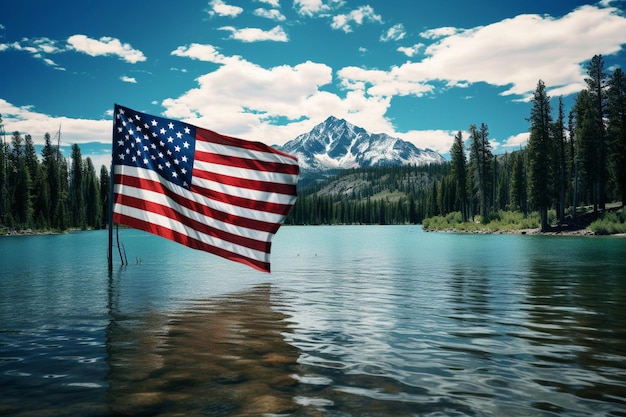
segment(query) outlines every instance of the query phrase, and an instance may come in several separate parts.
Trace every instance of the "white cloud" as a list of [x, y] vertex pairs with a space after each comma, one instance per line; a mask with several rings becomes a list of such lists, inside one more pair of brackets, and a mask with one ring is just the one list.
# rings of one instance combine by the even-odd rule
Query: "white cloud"
[[451, 28], [429, 30], [431, 36], [436, 33], [443, 37], [425, 49], [426, 58], [419, 62], [410, 62], [386, 71], [348, 67], [338, 71], [343, 87], [350, 89], [363, 89], [366, 93], [374, 95], [387, 94], [399, 95], [412, 94], [418, 96], [433, 90], [431, 83], [435, 81], [445, 81], [448, 86], [465, 86], [469, 83], [483, 82], [508, 89], [502, 95], [517, 95], [525, 98], [535, 90], [538, 79], [543, 79], [552, 94], [570, 94], [581, 90], [586, 73], [584, 63], [595, 54], [609, 55], [619, 51], [626, 38], [626, 18], [620, 15], [616, 9], [583, 6], [560, 18], [535, 15], [522, 15], [489, 25], [462, 31]]
[[294, 7], [300, 15], [311, 17], [324, 13], [328, 12], [332, 9], [331, 2], [324, 2], [324, 0], [294, 0]]
[[247, 28], [237, 29], [231, 26], [221, 27], [220, 30], [229, 31], [231, 32], [231, 38], [237, 40], [248, 43], [253, 42], [263, 41], [288, 42], [288, 36], [281, 26], [279, 25], [268, 31], [264, 31], [258, 28]]
[[412, 45], [414, 46], [406, 47], [398, 47], [397, 50], [398, 51], [404, 54], [408, 57], [412, 57], [416, 55], [425, 45], [423, 43], [419, 43], [417, 44]]
[[123, 43], [118, 39], [110, 37], [102, 37], [96, 40], [81, 34], [77, 34], [69, 37], [67, 41], [70, 47], [75, 50], [91, 56], [100, 56], [115, 55], [127, 62], [134, 64], [138, 62], [143, 62], [147, 59], [141, 51], [134, 49], [129, 43]]
[[0, 44], [0, 52], [10, 49], [26, 52], [31, 54], [33, 58], [41, 60], [47, 65], [52, 67], [55, 69], [64, 71], [66, 69], [61, 67], [53, 60], [45, 55], [61, 53], [66, 51], [67, 47], [59, 47], [57, 42], [46, 37], [41, 38], [36, 38], [32, 39], [28, 38], [24, 38], [20, 41], [9, 44]]
[[337, 75], [343, 88], [354, 91], [361, 91], [370, 95], [383, 96], [398, 96], [414, 95], [418, 97], [433, 91], [434, 87], [425, 82], [420, 76], [412, 71], [405, 70], [406, 66], [394, 67], [389, 71], [364, 69], [359, 67], [345, 67], [338, 71]]
[[202, 61], [217, 63], [222, 63], [225, 61], [226, 57], [219, 52], [217, 48], [212, 45], [193, 43], [188, 46], [180, 46], [175, 50], [171, 52], [171, 55], [190, 58]]
[[422, 130], [420, 131], [414, 130], [397, 134], [399, 137], [412, 143], [419, 148], [424, 149], [429, 149], [434, 150], [443, 154], [448, 153], [453, 143], [456, 132], [454, 131], [438, 130]]
[[253, 12], [257, 16], [262, 17], [277, 21], [282, 21], [286, 20], [286, 17], [277, 9], [270, 9], [270, 10], [262, 8], [258, 8]]
[[275, 8], [279, 8], [279, 0], [256, 0], [262, 3], [267, 4], [272, 7]]
[[380, 38], [381, 42], [394, 41], [398, 41], [402, 39], [406, 36], [406, 31], [403, 25], [400, 23], [393, 26], [386, 31]]
[[353, 23], [359, 26], [366, 22], [373, 22], [382, 23], [382, 17], [376, 14], [374, 10], [371, 6], [367, 5], [368, 6], [362, 6], [354, 10], [347, 14], [340, 14], [333, 17], [331, 25], [332, 29], [342, 30], [346, 33], [351, 32]]
[[120, 80], [127, 83], [137, 83], [137, 82], [136, 78], [124, 75], [120, 77]]
[[426, 39], [437, 39], [454, 35], [458, 33], [462, 33], [463, 29], [456, 28], [452, 27], [442, 27], [428, 30], [421, 33], [420, 32], [420, 36]]
[[18, 107], [0, 98], [0, 112], [7, 133], [17, 131], [23, 135], [30, 134], [35, 144], [44, 145], [44, 134], [49, 133], [53, 139], [61, 127], [61, 147], [73, 144], [83, 144], [97, 142], [105, 144], [103, 148], [109, 150], [105, 153], [94, 154], [82, 153], [83, 158], [90, 157], [98, 171], [101, 165], [109, 166], [111, 161], [110, 151], [111, 135], [111, 119], [92, 120], [86, 119], [76, 119], [64, 117], [55, 117], [33, 111], [32, 106]]
[[419, 71], [427, 78], [487, 83], [498, 86], [511, 86], [504, 94], [524, 95], [534, 90], [538, 79], [543, 79], [548, 86], [567, 89], [580, 84], [584, 79], [585, 71], [580, 64], [596, 54], [611, 54], [619, 51], [626, 38], [626, 18], [618, 14], [616, 9], [584, 6], [558, 19], [547, 16], [531, 15], [522, 15], [486, 26], [449, 36], [428, 47], [425, 52], [430, 57], [420, 64]]
[[[319, 89], [332, 82], [332, 69], [326, 65], [308, 61], [294, 66], [284, 65], [266, 69], [245, 60], [231, 60], [215, 71], [199, 77], [197, 87], [176, 98], [170, 98], [163, 101], [166, 116], [190, 121], [225, 134], [262, 141], [272, 144], [281, 144], [309, 130], [332, 114], [376, 131], [390, 131], [391, 127], [384, 117], [391, 100], [383, 97], [366, 97], [360, 92], [348, 92], [344, 98]], [[278, 119], [291, 121], [279, 126], [270, 122]]]
[[226, 4], [221, 0], [212, 0], [208, 5], [212, 8], [209, 12], [210, 15], [217, 15], [223, 17], [235, 17], [242, 13], [244, 9], [238, 6], [234, 6]]
[[529, 132], [524, 132], [510, 137], [505, 140], [502, 146], [505, 148], [516, 148], [514, 150], [518, 149], [527, 145], [529, 137]]

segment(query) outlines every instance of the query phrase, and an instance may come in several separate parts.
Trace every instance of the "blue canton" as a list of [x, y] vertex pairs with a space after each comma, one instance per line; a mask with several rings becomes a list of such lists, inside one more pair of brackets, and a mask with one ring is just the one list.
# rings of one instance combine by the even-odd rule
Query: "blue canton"
[[166, 180], [185, 188], [190, 189], [194, 158], [196, 130], [194, 126], [178, 121], [162, 118], [142, 113], [120, 106], [115, 106], [114, 151], [114, 163], [131, 166], [150, 169], [156, 172]]

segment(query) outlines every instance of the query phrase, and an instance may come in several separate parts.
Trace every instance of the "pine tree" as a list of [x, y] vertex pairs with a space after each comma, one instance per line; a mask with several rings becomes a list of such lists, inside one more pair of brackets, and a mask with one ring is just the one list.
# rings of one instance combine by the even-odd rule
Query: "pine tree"
[[541, 230], [545, 231], [548, 227], [547, 213], [551, 203], [553, 170], [552, 160], [553, 150], [551, 134], [552, 122], [550, 104], [543, 81], [539, 80], [532, 101], [530, 135], [528, 145], [528, 184], [530, 201], [539, 212], [541, 221]]
[[598, 142], [601, 135], [598, 128], [596, 109], [594, 105], [593, 98], [588, 90], [582, 90], [578, 95], [574, 109], [575, 111], [575, 160], [576, 168], [581, 179], [581, 184], [584, 188], [581, 195], [585, 197], [585, 201], [592, 203], [594, 208], [594, 212], [598, 212], [600, 190], [601, 164], [600, 148]]
[[610, 162], [611, 171], [618, 188], [622, 205], [626, 207], [626, 76], [621, 68], [617, 68], [614, 72], [610, 80], [608, 94], [608, 130], [607, 134], [608, 138], [611, 157]]
[[453, 144], [450, 150], [451, 162], [451, 173], [456, 186], [456, 200], [464, 222], [469, 220], [469, 206], [467, 184], [467, 159], [463, 139], [462, 132], [459, 130], [455, 136]]
[[562, 97], [559, 97], [558, 117], [553, 126], [554, 150], [554, 168], [556, 172], [555, 177], [555, 190], [558, 194], [557, 213], [560, 225], [565, 222], [565, 209], [566, 193], [568, 181], [567, 168], [567, 140], [565, 135], [564, 116], [564, 106]]
[[84, 187], [83, 185], [84, 194], [86, 225], [91, 228], [100, 228], [102, 224], [102, 208], [100, 200], [100, 191], [99, 184], [91, 158], [87, 157], [85, 161], [83, 179], [84, 177]]
[[591, 60], [588, 66], [588, 76], [585, 80], [587, 84], [589, 93], [591, 97], [592, 104], [595, 109], [594, 129], [597, 135], [596, 141], [598, 162], [597, 167], [597, 193], [598, 205], [601, 210], [605, 209], [606, 197], [607, 165], [606, 134], [604, 121], [607, 114], [607, 99], [608, 77], [604, 69], [604, 61], [601, 55], [595, 55]]
[[492, 175], [492, 161], [493, 155], [491, 149], [491, 145], [488, 139], [488, 126], [484, 122], [478, 130], [475, 124], [469, 127], [471, 143], [470, 150], [470, 164], [472, 175], [471, 177], [476, 191], [476, 197], [478, 201], [479, 211], [483, 222], [486, 222], [488, 218], [489, 200], [491, 195]]
[[83, 187], [84, 187], [83, 178], [83, 163], [80, 148], [76, 143], [72, 147], [72, 151], [71, 155], [72, 165], [69, 189], [69, 200], [70, 220], [73, 226], [84, 228], [86, 227], [86, 218]]
[[100, 203], [102, 215], [102, 222], [100, 226], [102, 228], [108, 227], [110, 207], [109, 205], [110, 191], [110, 178], [109, 173], [106, 167], [102, 164], [100, 172]]

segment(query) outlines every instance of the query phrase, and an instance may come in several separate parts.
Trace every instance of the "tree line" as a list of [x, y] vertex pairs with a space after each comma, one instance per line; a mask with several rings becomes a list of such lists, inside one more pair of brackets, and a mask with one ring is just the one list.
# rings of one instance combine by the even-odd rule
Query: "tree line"
[[429, 193], [434, 183], [449, 173], [449, 163], [420, 166], [411, 165], [397, 166], [384, 166], [343, 170], [323, 181], [318, 181], [298, 190], [298, 200], [286, 220], [286, 224], [307, 225], [332, 224], [420, 224], [428, 212], [427, 202]]
[[[548, 210], [555, 210], [558, 223], [575, 222], [578, 206], [591, 205], [596, 212], [605, 209], [607, 202], [616, 201], [626, 204], [626, 76], [619, 67], [610, 74], [605, 71], [602, 55], [592, 57], [587, 69], [586, 87], [576, 97], [574, 105], [566, 118], [562, 97], [557, 98], [556, 113], [543, 81], [539, 80], [531, 101], [529, 142], [525, 148], [500, 155], [493, 155], [487, 124], [471, 125], [467, 142], [460, 131], [456, 134], [450, 152], [450, 162], [425, 166], [390, 166], [338, 171], [336, 176], [298, 189], [298, 200], [286, 220], [287, 224], [415, 224], [429, 217], [460, 211], [463, 221], [479, 218], [484, 223], [500, 211], [539, 212], [543, 230], [548, 227]], [[69, 228], [106, 228], [108, 223], [110, 176], [106, 167], [102, 166], [98, 177], [90, 157], [83, 160], [78, 144], [72, 145], [70, 158], [66, 159], [47, 133], [39, 161], [31, 136], [13, 132], [9, 142], [0, 145], [0, 225], [7, 229], [65, 230]]]
[[[566, 117], [562, 97], [558, 97], [555, 115], [543, 81], [539, 80], [531, 101], [529, 140], [527, 146], [511, 153], [494, 155], [490, 141], [488, 124], [482, 123], [469, 125], [467, 141], [461, 131], [456, 134], [450, 152], [450, 162], [438, 166], [418, 167], [384, 167], [345, 171], [330, 180], [310, 186], [299, 192], [299, 198], [287, 221], [292, 224], [390, 224], [421, 223], [424, 218], [460, 212], [463, 221], [476, 220], [486, 223], [500, 211], [538, 212], [543, 231], [549, 227], [548, 210], [555, 210], [558, 224], [576, 223], [576, 207], [591, 205], [595, 212], [605, 209], [607, 201], [619, 201], [626, 206], [626, 77], [619, 67], [610, 74], [605, 71], [602, 55], [596, 55], [590, 61], [587, 68], [586, 87], [576, 97], [574, 106]], [[351, 178], [343, 189], [337, 189], [336, 184], [346, 183], [346, 178]]]
[[[0, 226], [8, 230], [54, 230], [63, 231], [70, 228], [95, 229], [106, 228], [108, 224], [108, 213], [110, 178], [107, 168], [102, 165], [99, 177], [89, 156], [83, 160], [80, 148], [77, 144], [72, 145], [70, 159], [65, 158], [58, 145], [54, 145], [50, 135], [46, 132], [40, 161], [37, 155], [32, 137], [27, 134], [23, 136], [17, 131], [12, 134], [9, 143], [4, 140], [0, 146]], [[0, 116], [0, 127], [3, 122]]]
[[426, 216], [444, 215], [459, 210], [464, 221], [479, 215], [482, 222], [488, 222], [490, 213], [502, 210], [514, 210], [526, 213], [539, 211], [542, 231], [548, 228], [548, 210], [555, 209], [559, 225], [576, 221], [576, 206], [591, 205], [594, 211], [604, 210], [608, 201], [621, 201], [622, 205], [626, 204], [626, 77], [620, 67], [610, 74], [605, 71], [602, 55], [596, 55], [590, 61], [587, 68], [586, 88], [580, 91], [566, 120], [562, 97], [559, 97], [556, 115], [552, 109], [552, 100], [547, 94], [544, 82], [539, 80], [531, 102], [530, 133], [527, 147], [511, 154], [494, 156], [489, 142], [487, 124], [471, 125], [469, 129], [469, 144], [466, 150], [461, 131], [457, 133], [450, 151], [451, 159], [451, 173], [434, 184], [429, 195], [430, 209]]

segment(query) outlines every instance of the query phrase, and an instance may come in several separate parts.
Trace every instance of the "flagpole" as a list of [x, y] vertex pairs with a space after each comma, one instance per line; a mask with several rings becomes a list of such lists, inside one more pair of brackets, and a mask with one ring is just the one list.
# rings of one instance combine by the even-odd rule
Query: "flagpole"
[[110, 178], [109, 202], [108, 233], [108, 268], [109, 272], [112, 272], [113, 266], [113, 248], [113, 207], [114, 185], [114, 160], [115, 132], [115, 104], [114, 107], [114, 111], [112, 123], [112, 142]]

